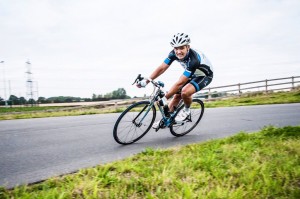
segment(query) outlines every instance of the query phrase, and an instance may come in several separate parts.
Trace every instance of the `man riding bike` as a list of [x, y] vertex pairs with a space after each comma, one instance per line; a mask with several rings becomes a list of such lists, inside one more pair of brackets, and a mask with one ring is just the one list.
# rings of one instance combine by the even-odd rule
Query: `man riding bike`
[[[173, 37], [170, 43], [173, 49], [169, 54], [162, 64], [155, 69], [149, 77], [137, 83], [137, 87], [141, 88], [146, 86], [150, 81], [158, 77], [162, 74], [167, 70], [174, 60], [178, 61], [184, 69], [183, 73], [175, 83], [165, 95], [163, 98], [163, 100], [166, 104], [168, 99], [175, 95], [171, 101], [168, 105], [170, 112], [173, 112], [175, 107], [177, 106], [181, 99], [183, 99], [185, 108], [179, 113], [175, 119], [176, 122], [180, 122], [186, 120], [190, 115], [190, 106], [192, 102], [192, 95], [205, 87], [210, 84], [213, 78], [213, 71], [212, 66], [210, 62], [205, 55], [201, 52], [197, 52], [190, 48], [190, 39], [188, 35], [183, 33], [176, 33]], [[154, 123], [152, 127], [156, 129], [159, 125], [159, 121]]]

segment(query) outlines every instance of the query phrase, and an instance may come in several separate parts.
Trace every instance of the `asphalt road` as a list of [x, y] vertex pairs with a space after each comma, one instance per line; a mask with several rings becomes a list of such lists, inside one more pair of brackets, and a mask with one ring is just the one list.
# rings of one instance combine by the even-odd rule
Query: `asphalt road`
[[243, 107], [221, 108], [206, 109], [202, 120], [197, 127], [189, 134], [183, 137], [178, 138], [171, 135], [168, 129], [164, 129], [157, 132], [152, 130], [144, 137], [136, 143], [128, 146], [123, 146], [116, 143], [113, 138], [112, 131], [114, 124], [120, 114], [91, 115], [83, 116], [28, 119], [4, 121], [0, 121], [0, 186], [4, 186], [9, 188], [17, 185], [37, 182], [51, 177], [73, 172], [81, 168], [89, 167], [114, 161], [127, 157], [142, 151], [145, 147], [162, 148], [192, 143], [229, 136], [241, 131], [249, 132], [258, 130], [267, 125], [281, 126], [292, 125], [300, 125], [300, 104], [288, 104], [286, 105], [267, 105]]

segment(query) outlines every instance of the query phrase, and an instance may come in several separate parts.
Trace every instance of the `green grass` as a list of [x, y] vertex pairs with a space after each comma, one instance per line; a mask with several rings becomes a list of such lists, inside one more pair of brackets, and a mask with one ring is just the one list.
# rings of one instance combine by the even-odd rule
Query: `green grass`
[[44, 111], [49, 110], [53, 111], [62, 108], [60, 107], [42, 107], [34, 106], [32, 107], [7, 107], [9, 108], [4, 107], [0, 108], [0, 113], [14, 113], [25, 112], [40, 111]]
[[[125, 109], [124, 107], [114, 108], [114, 107], [102, 109], [92, 107], [86, 108], [81, 108], [67, 109], [60, 107], [56, 109], [50, 108], [51, 109], [32, 110], [31, 111], [30, 108], [25, 111], [17, 112], [7, 112], [4, 114], [0, 115], [0, 120], [24, 119], [35, 118], [53, 117], [70, 116], [87, 115], [98, 114], [115, 113], [124, 111]], [[1, 108], [0, 111], [1, 114], [1, 111], [5, 108]]]
[[[110, 107], [102, 109], [93, 107], [87, 107], [68, 109], [56, 107], [36, 107], [4, 108], [0, 108], [0, 120], [20, 119], [35, 118], [50, 117], [69, 116], [86, 115], [95, 114], [112, 113], [116, 113], [121, 112], [125, 110], [125, 106], [120, 107]], [[300, 103], [300, 90], [294, 90], [296, 91], [285, 92], [281, 92], [265, 94], [263, 92], [259, 93], [250, 93], [240, 97], [236, 97], [223, 100], [205, 102], [205, 107], [208, 108], [222, 107], [254, 105], [271, 104], [296, 103]]]
[[207, 108], [222, 107], [243, 106], [254, 105], [275, 104], [295, 103], [299, 103], [300, 101], [300, 90], [294, 90], [296, 91], [284, 92], [280, 92], [265, 94], [263, 92], [246, 94], [240, 97], [236, 97], [228, 99], [215, 101], [208, 102], [204, 103]]
[[198, 144], [193, 144], [181, 147], [176, 147], [165, 150], [148, 148], [134, 156], [123, 160], [87, 169], [83, 169], [74, 174], [53, 178], [34, 185], [17, 187], [11, 190], [0, 189], [0, 198], [46, 198], [172, 198], [242, 198], [290, 198], [300, 198], [300, 126], [290, 127], [279, 128], [266, 127], [259, 132], [248, 134], [243, 132], [228, 138], [210, 141]]

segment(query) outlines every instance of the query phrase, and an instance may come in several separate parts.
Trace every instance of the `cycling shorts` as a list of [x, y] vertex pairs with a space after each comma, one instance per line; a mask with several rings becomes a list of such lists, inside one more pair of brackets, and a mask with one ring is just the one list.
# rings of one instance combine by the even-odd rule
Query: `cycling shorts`
[[[196, 76], [198, 77], [191, 78], [183, 87], [188, 84], [192, 84], [195, 87], [196, 91], [197, 92], [201, 90], [210, 84], [212, 80], [212, 77], [204, 76]], [[181, 88], [180, 91], [176, 94], [180, 94], [181, 92]]]
[[201, 90], [210, 84], [212, 80], [212, 77], [204, 76], [197, 76], [199, 77], [192, 78], [191, 81], [188, 82], [193, 85], [195, 87], [196, 91], [197, 92]]

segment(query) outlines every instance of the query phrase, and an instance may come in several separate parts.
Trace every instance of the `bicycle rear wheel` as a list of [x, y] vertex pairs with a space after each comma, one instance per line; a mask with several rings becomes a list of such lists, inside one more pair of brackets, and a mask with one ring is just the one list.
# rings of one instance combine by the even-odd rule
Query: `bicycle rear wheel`
[[[204, 111], [204, 104], [201, 100], [197, 99], [193, 99], [192, 101], [191, 108], [191, 116], [190, 120], [184, 121], [180, 123], [178, 123], [174, 122], [170, 127], [170, 131], [172, 135], [179, 137], [185, 135], [194, 129], [200, 121], [203, 115]], [[178, 111], [175, 117], [176, 119], [176, 117], [180, 111], [182, 111], [184, 104], [181, 106], [180, 106]]]
[[129, 107], [121, 114], [116, 122], [113, 130], [113, 134], [114, 138], [117, 143], [127, 145], [127, 144], [131, 144], [137, 141], [143, 137], [150, 129], [155, 119], [156, 115], [156, 111], [155, 106], [152, 106], [150, 111], [149, 108], [150, 102], [148, 101], [142, 101], [134, 104]]

